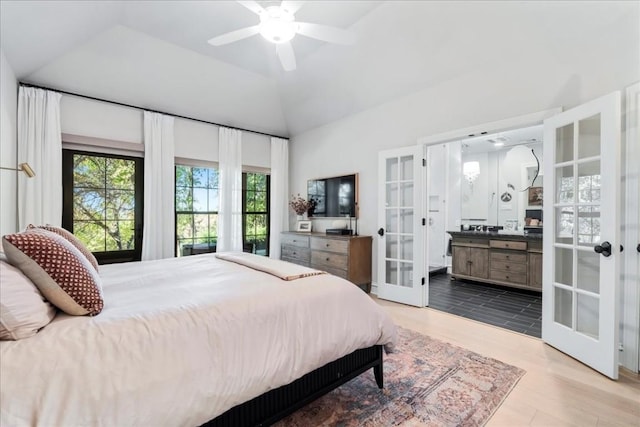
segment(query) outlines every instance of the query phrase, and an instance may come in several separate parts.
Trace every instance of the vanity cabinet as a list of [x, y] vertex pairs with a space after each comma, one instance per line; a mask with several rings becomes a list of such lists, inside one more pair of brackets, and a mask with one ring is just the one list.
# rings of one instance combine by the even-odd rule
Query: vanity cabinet
[[331, 236], [320, 233], [310, 233], [282, 232], [281, 237], [281, 259], [290, 262], [324, 271], [350, 281], [357, 285], [366, 287], [367, 292], [371, 291], [372, 271], [372, 236]]
[[454, 241], [452, 245], [453, 258], [452, 271], [453, 275], [462, 277], [486, 279], [489, 274], [489, 248], [488, 241], [480, 239], [462, 239], [459, 241]]
[[541, 291], [542, 287], [542, 242], [540, 238], [516, 235], [506, 235], [494, 233], [476, 232], [448, 232], [453, 236], [452, 243], [452, 279], [466, 279], [481, 282]]
[[542, 241], [529, 244], [528, 261], [529, 272], [528, 282], [528, 286], [533, 289], [541, 291], [543, 278], [542, 277], [543, 266]]

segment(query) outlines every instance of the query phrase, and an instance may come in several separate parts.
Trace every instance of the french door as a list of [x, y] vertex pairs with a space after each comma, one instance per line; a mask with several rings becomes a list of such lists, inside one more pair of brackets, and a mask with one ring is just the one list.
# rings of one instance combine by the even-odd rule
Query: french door
[[379, 152], [379, 191], [378, 195], [379, 205], [379, 217], [377, 269], [378, 297], [384, 299], [424, 308], [428, 292], [425, 282], [425, 266], [423, 253], [422, 210], [422, 188], [419, 184], [423, 182], [422, 147], [416, 146]]
[[561, 113], [544, 121], [544, 252], [542, 338], [547, 343], [614, 379], [618, 378], [618, 331], [619, 327], [618, 300], [619, 267], [621, 250], [619, 233], [620, 139], [620, 93], [616, 92]]

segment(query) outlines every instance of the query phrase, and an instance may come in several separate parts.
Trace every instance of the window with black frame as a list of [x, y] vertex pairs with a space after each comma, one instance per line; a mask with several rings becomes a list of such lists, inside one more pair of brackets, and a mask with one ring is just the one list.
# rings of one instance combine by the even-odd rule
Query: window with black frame
[[176, 229], [176, 248], [177, 256], [184, 256], [211, 252], [215, 252], [217, 239], [217, 227], [219, 203], [219, 177], [217, 169], [212, 168], [176, 165], [175, 171], [176, 187], [175, 193]]
[[[176, 189], [175, 193], [176, 219], [176, 250], [177, 256], [184, 256], [212, 252], [216, 252], [219, 200], [219, 175], [217, 169], [182, 165], [176, 165]], [[243, 213], [243, 251], [268, 256], [269, 232], [268, 228], [269, 220], [269, 175], [260, 173], [243, 173], [242, 181], [243, 185], [242, 205]]]
[[120, 156], [64, 149], [63, 154], [63, 213], [62, 224], [64, 228], [76, 235], [94, 255], [100, 264], [117, 262], [136, 261], [141, 259], [143, 210], [143, 158]]
[[243, 174], [243, 235], [244, 251], [266, 256], [269, 256], [269, 217], [270, 183], [270, 176], [263, 173], [256, 173], [248, 172]]

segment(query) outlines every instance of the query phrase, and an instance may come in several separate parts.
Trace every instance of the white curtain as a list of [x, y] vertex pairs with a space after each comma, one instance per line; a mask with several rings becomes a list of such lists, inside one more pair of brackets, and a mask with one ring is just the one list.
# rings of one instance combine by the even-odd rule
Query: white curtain
[[35, 178], [29, 178], [23, 173], [18, 173], [18, 224], [21, 231], [31, 224], [39, 225], [46, 224], [61, 226], [62, 220], [62, 153], [60, 115], [60, 103], [61, 95], [55, 92], [34, 88], [20, 87], [18, 98], [18, 163], [28, 162], [36, 174]]
[[270, 258], [280, 259], [280, 232], [288, 230], [288, 172], [289, 168], [288, 155], [288, 140], [274, 137], [271, 137], [271, 178], [270, 201], [270, 237], [269, 248]]
[[144, 142], [145, 146], [144, 163], [144, 217], [142, 252], [142, 260], [150, 260], [174, 257], [175, 216], [174, 203], [175, 198], [174, 141], [174, 118], [170, 116], [144, 111]]
[[242, 251], [243, 247], [242, 236], [242, 161], [241, 132], [237, 130], [219, 127], [219, 166], [220, 204], [218, 214], [218, 229], [217, 252], [232, 251]]

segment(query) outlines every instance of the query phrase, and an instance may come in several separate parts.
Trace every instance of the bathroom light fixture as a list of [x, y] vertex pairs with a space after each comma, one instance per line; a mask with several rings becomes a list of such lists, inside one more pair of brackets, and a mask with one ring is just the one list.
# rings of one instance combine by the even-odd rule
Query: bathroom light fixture
[[463, 163], [463, 175], [471, 185], [477, 179], [480, 173], [480, 166], [478, 161], [471, 161]]
[[510, 139], [509, 138], [498, 135], [497, 137], [491, 139], [487, 139], [487, 143], [488, 142], [494, 145], [494, 147], [499, 147], [504, 146], [505, 142], [506, 142]]
[[0, 167], [0, 169], [11, 170], [16, 171], [20, 171], [24, 172], [27, 176], [29, 178], [33, 178], [35, 175], [35, 173], [28, 163], [24, 162], [25, 163], [20, 163], [17, 168]]

